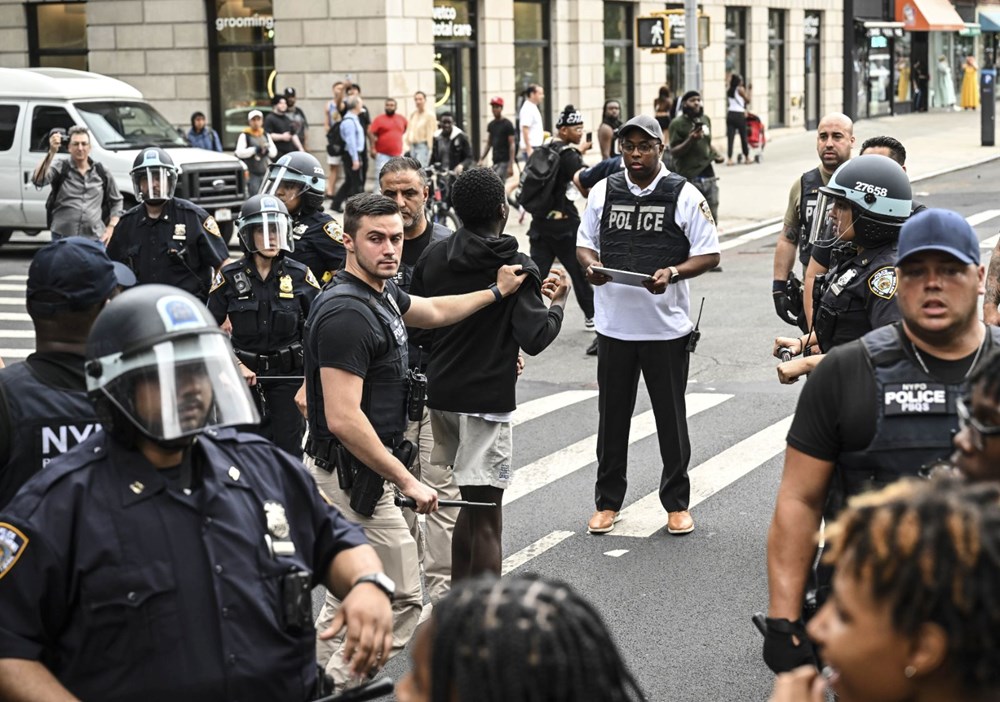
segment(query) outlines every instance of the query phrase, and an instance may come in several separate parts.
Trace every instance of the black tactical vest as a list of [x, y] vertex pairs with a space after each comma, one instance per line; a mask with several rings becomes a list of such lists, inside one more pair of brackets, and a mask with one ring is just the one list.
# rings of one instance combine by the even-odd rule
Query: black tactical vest
[[825, 282], [815, 314], [814, 327], [822, 352], [826, 353], [835, 347], [862, 337], [872, 329], [867, 309], [867, 302], [871, 293], [868, 288], [868, 278], [880, 268], [894, 265], [897, 254], [897, 243], [893, 242], [877, 249], [868, 249], [849, 258], [839, 260], [825, 277]]
[[811, 246], [809, 240], [813, 217], [819, 194], [819, 188], [825, 186], [819, 167], [803, 174], [800, 180], [801, 190], [799, 206], [799, 220], [800, 224], [799, 241], [799, 258], [802, 265], [807, 265], [811, 254]]
[[389, 289], [396, 284], [388, 280], [386, 290], [381, 296], [367, 285], [343, 273], [335, 276], [314, 302], [304, 333], [306, 348], [305, 376], [311, 391], [308, 405], [310, 433], [315, 440], [327, 440], [334, 438], [328, 429], [322, 402], [323, 392], [317, 363], [319, 344], [324, 343], [355, 343], [352, 339], [319, 339], [314, 331], [321, 321], [330, 315], [349, 306], [363, 310], [364, 315], [370, 322], [381, 326], [387, 345], [372, 362], [364, 379], [361, 407], [381, 440], [388, 445], [396, 445], [407, 427], [407, 387], [406, 376], [408, 365], [407, 333], [401, 314]]
[[26, 362], [5, 368], [1, 377], [7, 402], [11, 434], [9, 462], [0, 471], [0, 506], [6, 505], [22, 485], [45, 466], [51, 459], [71, 449], [100, 429], [95, 410], [84, 391], [74, 391], [55, 388], [45, 383]]
[[[874, 373], [877, 407], [875, 434], [870, 444], [862, 450], [841, 454], [837, 462], [837, 479], [844, 494], [848, 497], [892, 482], [902, 477], [920, 475], [920, 469], [947, 458], [952, 453], [952, 438], [958, 427], [956, 401], [966, 389], [966, 383], [944, 383], [930, 376], [923, 370], [901, 328], [901, 323], [875, 329], [861, 340]], [[977, 362], [981, 363], [1000, 342], [1000, 328], [989, 326], [987, 339]]]
[[690, 241], [675, 220], [677, 202], [686, 179], [674, 173], [670, 173], [659, 181], [652, 192], [644, 196], [636, 196], [628, 189], [625, 171], [618, 171], [607, 178], [607, 193], [601, 223], [600, 237], [601, 263], [608, 268], [650, 274], [689, 259]]

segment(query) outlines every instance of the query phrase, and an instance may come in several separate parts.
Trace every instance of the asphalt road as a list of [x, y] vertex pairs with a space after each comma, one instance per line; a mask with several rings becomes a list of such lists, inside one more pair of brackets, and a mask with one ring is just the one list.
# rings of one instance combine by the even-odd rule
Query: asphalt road
[[[518, 389], [521, 422], [515, 427], [515, 477], [504, 514], [506, 567], [567, 580], [597, 605], [650, 701], [695, 702], [768, 699], [772, 677], [759, 658], [762, 639], [750, 623], [750, 614], [766, 607], [765, 540], [779, 478], [787, 419], [793, 413], [800, 386], [779, 386], [770, 352], [773, 337], [792, 330], [775, 318], [769, 294], [775, 235], [726, 241], [721, 273], [709, 273], [691, 283], [693, 304], [705, 296], [702, 342], [691, 362], [689, 406], [696, 530], [684, 538], [668, 536], [656, 496], [660, 466], [655, 437], [648, 418], [649, 398], [641, 391], [634, 419], [625, 518], [611, 535], [590, 536], [585, 525], [593, 509], [594, 445], [597, 426], [596, 360], [583, 353], [592, 338], [574, 301], [570, 302], [563, 333], [541, 357], [530, 358]], [[981, 241], [996, 235], [1000, 210], [992, 210], [1000, 162], [917, 183], [917, 199], [929, 206], [951, 208], [974, 220]], [[9, 362], [26, 355], [33, 343], [23, 305], [24, 276], [37, 241], [16, 238], [0, 250], [0, 354]], [[398, 659], [389, 663], [388, 673], [397, 678], [409, 663]], [[787, 191], [783, 185], [774, 196], [783, 199]]]

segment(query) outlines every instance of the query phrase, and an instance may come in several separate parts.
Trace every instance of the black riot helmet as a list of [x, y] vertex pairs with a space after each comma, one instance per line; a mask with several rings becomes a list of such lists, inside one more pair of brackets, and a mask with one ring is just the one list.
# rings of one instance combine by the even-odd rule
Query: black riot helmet
[[[834, 201], [845, 201], [851, 206], [854, 235], [853, 242], [864, 248], [877, 247], [898, 239], [900, 229], [911, 214], [912, 202], [912, 188], [907, 174], [897, 162], [883, 155], [867, 154], [848, 160], [835, 171], [827, 185], [820, 188], [820, 197], [817, 203], [813, 229], [814, 236], [829, 216], [829, 212]], [[839, 236], [832, 241], [839, 241]]]
[[127, 445], [133, 445], [138, 434], [166, 448], [182, 448], [207, 428], [259, 423], [259, 418], [246, 384], [238, 370], [230, 343], [205, 306], [191, 294], [171, 286], [149, 284], [127, 290], [109, 302], [95, 320], [87, 340], [85, 368], [88, 394], [95, 406], [104, 429]]
[[[255, 253], [263, 250], [294, 251], [294, 240], [290, 233], [291, 219], [284, 203], [273, 195], [259, 194], [251, 197], [244, 202], [236, 223], [241, 248], [248, 253]], [[258, 235], [260, 240], [258, 245]]]
[[156, 147], [150, 147], [142, 150], [135, 158], [130, 175], [132, 179], [134, 191], [137, 200], [155, 205], [163, 204], [173, 197], [178, 178], [178, 170], [168, 153], [163, 149]]
[[302, 198], [302, 204], [296, 214], [308, 214], [321, 209], [326, 190], [326, 172], [317, 159], [307, 152], [297, 151], [283, 156], [269, 166], [268, 174], [260, 191], [261, 194], [275, 195], [287, 202], [288, 196]]

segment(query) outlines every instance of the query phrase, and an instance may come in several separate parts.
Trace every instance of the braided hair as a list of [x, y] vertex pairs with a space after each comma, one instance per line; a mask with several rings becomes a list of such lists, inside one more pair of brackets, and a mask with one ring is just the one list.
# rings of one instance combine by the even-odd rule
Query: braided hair
[[433, 611], [434, 630], [431, 671], [431, 702], [450, 702], [454, 693], [460, 702], [574, 702], [587, 699], [621, 702], [645, 699], [596, 610], [567, 584], [531, 574], [502, 579], [486, 576], [461, 582]]
[[904, 479], [881, 491], [855, 497], [827, 533], [826, 562], [833, 563], [870, 587], [874, 600], [889, 605], [894, 628], [905, 636], [913, 636], [924, 623], [935, 623], [945, 631], [948, 641], [948, 665], [956, 674], [965, 691], [971, 693], [1000, 689], [1000, 554], [1000, 485], [993, 483], [971, 484], [954, 477], [940, 477], [930, 480]]
[[503, 182], [491, 168], [477, 167], [464, 170], [457, 178], [452, 186], [451, 201], [456, 214], [464, 225], [473, 229], [482, 225], [489, 225], [500, 220], [501, 211], [506, 201], [506, 190]]

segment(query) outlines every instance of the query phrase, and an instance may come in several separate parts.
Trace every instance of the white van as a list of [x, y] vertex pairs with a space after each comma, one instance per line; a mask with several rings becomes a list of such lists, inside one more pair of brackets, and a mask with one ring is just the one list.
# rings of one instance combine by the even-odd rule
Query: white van
[[[159, 146], [166, 150], [180, 170], [176, 195], [194, 202], [215, 216], [227, 241], [231, 237], [233, 220], [246, 196], [247, 180], [243, 163], [232, 155], [191, 147], [177, 130], [131, 86], [119, 80], [92, 73], [56, 68], [13, 69], [0, 68], [0, 245], [7, 242], [14, 230], [34, 235], [46, 229], [45, 203], [50, 188], [37, 189], [31, 181], [32, 173], [47, 152], [50, 129], [86, 125], [92, 136], [91, 159], [102, 163], [114, 178], [123, 196], [125, 210], [137, 203], [129, 172], [139, 151], [146, 146]], [[56, 158], [68, 158], [64, 145]]]

